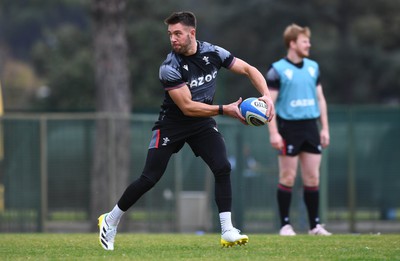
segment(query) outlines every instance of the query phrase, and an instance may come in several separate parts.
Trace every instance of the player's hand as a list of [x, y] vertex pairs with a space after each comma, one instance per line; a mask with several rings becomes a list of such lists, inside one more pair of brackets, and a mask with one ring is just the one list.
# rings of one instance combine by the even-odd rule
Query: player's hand
[[268, 119], [268, 122], [270, 122], [273, 118], [275, 114], [275, 109], [273, 101], [269, 96], [264, 95], [264, 96], [259, 97], [258, 100], [261, 100], [265, 102], [267, 106], [267, 108], [266, 115]]
[[276, 149], [281, 150], [284, 148], [284, 143], [281, 135], [277, 132], [273, 133], [270, 133], [270, 143], [272, 147]]
[[324, 148], [328, 147], [330, 143], [330, 140], [329, 131], [324, 129], [321, 129], [320, 136], [321, 146]]
[[224, 115], [230, 116], [230, 117], [239, 119], [242, 123], [247, 125], [247, 124], [244, 117], [241, 114], [239, 108], [240, 103], [242, 102], [242, 98], [240, 97], [238, 100], [232, 103], [225, 105], [224, 106]]

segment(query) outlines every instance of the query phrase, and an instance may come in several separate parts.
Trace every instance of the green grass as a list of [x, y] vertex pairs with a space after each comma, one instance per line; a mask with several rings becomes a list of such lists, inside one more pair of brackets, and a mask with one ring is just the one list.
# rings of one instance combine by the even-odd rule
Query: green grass
[[282, 237], [275, 235], [262, 234], [250, 235], [249, 245], [230, 248], [221, 248], [219, 244], [219, 235], [215, 234], [198, 235], [188, 234], [133, 234], [121, 233], [116, 236], [115, 251], [104, 251], [98, 243], [97, 234], [0, 234], [0, 260], [155, 260], [159, 261], [170, 260], [292, 260], [400, 260], [400, 235], [334, 235], [330, 237], [316, 237], [305, 235], [301, 235], [294, 237]]

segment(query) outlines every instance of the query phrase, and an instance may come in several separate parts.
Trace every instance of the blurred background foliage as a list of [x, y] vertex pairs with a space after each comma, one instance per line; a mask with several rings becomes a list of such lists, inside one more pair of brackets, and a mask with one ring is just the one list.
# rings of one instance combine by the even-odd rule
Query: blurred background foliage
[[[312, 43], [311, 58], [319, 61], [322, 71], [322, 81], [327, 99], [330, 104], [368, 104], [399, 105], [400, 98], [400, 0], [351, 0], [262, 0], [180, 1], [176, 0], [148, 1], [129, 0], [128, 5], [128, 27], [127, 37], [130, 49], [131, 90], [133, 99], [132, 112], [157, 112], [163, 96], [158, 79], [158, 68], [171, 48], [163, 21], [172, 11], [187, 10], [194, 11], [198, 19], [197, 38], [223, 47], [255, 66], [264, 74], [272, 62], [284, 56], [286, 52], [281, 35], [287, 25], [293, 23], [310, 27], [312, 31]], [[6, 111], [93, 111], [95, 95], [93, 61], [91, 8], [89, 0], [1, 0], [0, 5], [0, 74]], [[256, 92], [247, 79], [222, 71], [215, 102], [231, 102], [240, 97], [257, 96]]]

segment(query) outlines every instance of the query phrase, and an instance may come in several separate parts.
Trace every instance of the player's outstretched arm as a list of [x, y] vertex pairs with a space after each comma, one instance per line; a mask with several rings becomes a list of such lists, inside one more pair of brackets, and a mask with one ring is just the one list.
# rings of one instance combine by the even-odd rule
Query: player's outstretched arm
[[[209, 117], [219, 115], [220, 109], [220, 105], [211, 105], [199, 102], [193, 101], [190, 91], [188, 86], [184, 86], [177, 89], [170, 90], [169, 94], [175, 103], [186, 116], [195, 117]], [[242, 98], [239, 98], [238, 100], [232, 103], [222, 106], [222, 110], [223, 114], [238, 119], [243, 123], [246, 122], [244, 118], [241, 114], [239, 110], [239, 104], [242, 102]]]
[[246, 75], [250, 80], [254, 87], [260, 92], [261, 96], [259, 99], [263, 101], [267, 104], [267, 110], [266, 115], [268, 118], [269, 123], [273, 118], [275, 114], [275, 109], [266, 81], [264, 77], [258, 69], [244, 61], [238, 58], [235, 58], [235, 61], [230, 70], [238, 74]]

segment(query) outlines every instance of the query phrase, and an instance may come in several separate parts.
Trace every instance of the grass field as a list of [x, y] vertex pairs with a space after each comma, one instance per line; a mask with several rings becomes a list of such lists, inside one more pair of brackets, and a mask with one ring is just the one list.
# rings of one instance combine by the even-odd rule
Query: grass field
[[98, 243], [97, 234], [0, 234], [0, 260], [160, 260], [263, 260], [400, 260], [400, 235], [334, 235], [330, 237], [316, 237], [305, 235], [301, 235], [294, 237], [282, 237], [275, 235], [262, 234], [250, 235], [249, 243], [245, 246], [238, 246], [231, 248], [221, 248], [219, 244], [219, 235], [215, 234], [198, 235], [186, 234], [127, 234], [121, 233], [116, 236], [115, 251], [104, 251]]

